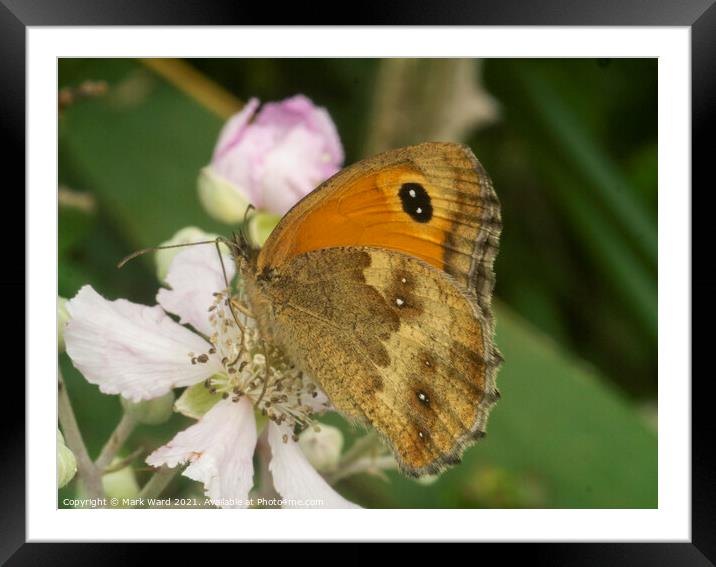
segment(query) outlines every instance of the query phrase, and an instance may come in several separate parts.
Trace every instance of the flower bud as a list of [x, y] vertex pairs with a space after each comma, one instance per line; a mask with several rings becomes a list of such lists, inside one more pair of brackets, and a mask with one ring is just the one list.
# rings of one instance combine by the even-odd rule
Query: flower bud
[[338, 464], [344, 441], [341, 431], [337, 428], [332, 426], [321, 424], [318, 431], [311, 427], [299, 435], [299, 445], [305, 455], [313, 467], [321, 472], [328, 472], [334, 470]]
[[252, 242], [262, 247], [280, 220], [281, 216], [270, 213], [266, 213], [260, 211], [250, 217], [249, 222], [249, 236]]
[[[107, 499], [106, 505], [112, 508], [129, 508], [133, 507], [133, 502], [125, 501], [124, 499], [130, 500], [135, 499], [139, 496], [140, 488], [136, 478], [134, 470], [130, 464], [121, 469], [103, 474], [101, 482], [103, 491]], [[82, 483], [78, 483], [76, 496], [81, 501], [89, 498], [86, 486]], [[120, 455], [113, 459], [108, 468], [116, 465], [124, 458]], [[88, 505], [81, 502], [79, 507], [84, 507]]]
[[315, 106], [311, 100], [300, 94], [281, 101], [266, 103], [259, 110], [259, 100], [251, 98], [241, 111], [228, 120], [221, 132], [213, 153], [211, 163], [203, 169], [199, 178], [199, 197], [208, 213], [222, 222], [232, 223], [241, 222], [246, 206], [250, 203], [259, 210], [282, 216], [300, 199], [340, 169], [344, 156], [336, 127], [326, 109]]
[[[140, 489], [133, 468], [129, 465], [119, 470], [104, 474], [102, 478], [102, 483], [103, 489], [106, 495], [110, 500], [110, 506], [115, 507], [131, 507], [131, 504], [125, 504], [122, 499], [131, 499], [135, 498], [139, 495]], [[121, 458], [116, 456], [112, 463], [120, 462]]]
[[64, 337], [64, 328], [70, 319], [70, 315], [66, 307], [68, 300], [62, 297], [58, 297], [57, 310], [58, 352], [64, 352], [65, 348]]
[[61, 488], [70, 482], [76, 473], [77, 469], [77, 464], [76, 459], [73, 453], [65, 444], [64, 439], [59, 429], [57, 432], [57, 476], [58, 488]]
[[122, 405], [125, 411], [140, 423], [148, 425], [157, 425], [168, 421], [173, 412], [174, 399], [174, 393], [171, 391], [160, 397], [139, 402], [133, 402], [123, 397], [120, 397]]
[[[219, 235], [207, 233], [196, 227], [190, 226], [182, 229], [175, 233], [172, 238], [162, 243], [161, 246], [166, 246], [188, 244], [198, 242], [215, 240]], [[155, 257], [156, 273], [160, 281], [164, 281], [168, 273], [172, 261], [176, 255], [185, 248], [180, 247], [156, 250]], [[224, 245], [220, 245], [223, 253], [228, 253], [228, 249]]]
[[198, 190], [199, 200], [209, 215], [223, 223], [234, 224], [242, 221], [249, 202], [244, 194], [223, 177], [215, 173], [210, 165], [201, 170], [198, 180]]

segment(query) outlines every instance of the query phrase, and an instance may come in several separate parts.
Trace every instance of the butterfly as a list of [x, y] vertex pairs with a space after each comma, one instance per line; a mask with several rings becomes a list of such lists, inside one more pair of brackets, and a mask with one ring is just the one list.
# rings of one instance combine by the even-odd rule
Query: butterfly
[[501, 229], [500, 204], [487, 174], [468, 146], [451, 143], [425, 143], [382, 153], [341, 170], [301, 200], [282, 218], [260, 251], [244, 251], [234, 256], [244, 281], [248, 301], [264, 340], [282, 350], [295, 365], [319, 384], [335, 408], [351, 419], [372, 426], [392, 449], [402, 472], [411, 476], [431, 475], [459, 462], [464, 449], [485, 434], [486, 420], [499, 395], [494, 381], [502, 358], [493, 341], [494, 327], [491, 300], [495, 279], [493, 270]]

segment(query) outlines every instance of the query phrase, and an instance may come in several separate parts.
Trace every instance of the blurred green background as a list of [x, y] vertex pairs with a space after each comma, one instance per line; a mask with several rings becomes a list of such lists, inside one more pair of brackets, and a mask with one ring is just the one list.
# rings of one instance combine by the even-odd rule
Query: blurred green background
[[[234, 228], [212, 221], [198, 204], [196, 182], [200, 168], [207, 164], [226, 115], [251, 95], [268, 102], [303, 93], [328, 110], [339, 128], [348, 164], [379, 150], [432, 139], [467, 141], [491, 176], [502, 205], [504, 228], [496, 268], [497, 343], [506, 358], [497, 380], [503, 396], [490, 417], [487, 437], [467, 452], [463, 463], [427, 486], [388, 472], [389, 482], [365, 475], [348, 478], [336, 487], [346, 496], [368, 507], [490, 507], [657, 508], [657, 63], [655, 59], [388, 60], [290, 59], [150, 61], [99, 59], [60, 59], [59, 87], [75, 87], [87, 80], [105, 80], [110, 88], [103, 96], [75, 102], [61, 112], [59, 131], [59, 219], [59, 295], [70, 298], [87, 282], [105, 296], [153, 305], [158, 284], [149, 255], [117, 271], [116, 261], [136, 249], [161, 243], [187, 224], [226, 235]], [[59, 362], [91, 455], [95, 457], [121, 416], [120, 402], [86, 383], [63, 354]], [[154, 449], [192, 421], [176, 414], [166, 425], [138, 427], [127, 447]], [[164, 495], [199, 495], [200, 485], [177, 476]], [[335, 415], [325, 420], [342, 427], [350, 443], [354, 433]], [[77, 480], [60, 490], [60, 500], [77, 492]], [[149, 473], [139, 459], [135, 468], [140, 485]]]

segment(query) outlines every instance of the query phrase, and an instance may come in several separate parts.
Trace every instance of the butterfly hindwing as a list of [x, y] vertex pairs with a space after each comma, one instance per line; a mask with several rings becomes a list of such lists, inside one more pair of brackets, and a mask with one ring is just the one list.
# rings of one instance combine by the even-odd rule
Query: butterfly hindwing
[[432, 473], [457, 460], [465, 446], [483, 433], [488, 413], [497, 396], [494, 378], [499, 359], [492, 345], [492, 324], [484, 316], [474, 297], [460, 288], [450, 275], [414, 256], [382, 248], [352, 246], [320, 249], [298, 255], [258, 277], [261, 294], [271, 305], [271, 314], [259, 322], [265, 333], [321, 385], [337, 409], [358, 420], [371, 424], [392, 446], [402, 470], [411, 476]]

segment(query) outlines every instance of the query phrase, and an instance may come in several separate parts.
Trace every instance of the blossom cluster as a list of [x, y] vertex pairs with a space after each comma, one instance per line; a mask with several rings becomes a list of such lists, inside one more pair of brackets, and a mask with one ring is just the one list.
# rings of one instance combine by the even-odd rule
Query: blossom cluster
[[[322, 459], [336, 451], [321, 445], [321, 428], [315, 416], [332, 408], [319, 387], [283, 357], [282, 353], [261, 339], [230, 256], [221, 250], [224, 269], [214, 246], [191, 246], [178, 252], [165, 250], [157, 254], [158, 279], [165, 285], [157, 290], [156, 305], [146, 306], [123, 299], [107, 300], [90, 286], [83, 286], [74, 298], [64, 303], [61, 334], [67, 354], [86, 379], [107, 394], [118, 394], [129, 404], [166, 398], [174, 389], [185, 388], [173, 408], [198, 421], [147, 456], [146, 463], [154, 467], [187, 465], [182, 474], [203, 484], [207, 498], [237, 508], [251, 501], [250, 494], [254, 486], [254, 452], [264, 444], [270, 449], [269, 469], [274, 487], [284, 503], [314, 502], [329, 508], [356, 507], [336, 492], [312, 464], [312, 451]], [[325, 109], [315, 107], [308, 98], [299, 95], [284, 101], [262, 105], [254, 98], [223, 127], [210, 163], [201, 172], [198, 185], [200, 201], [211, 215], [226, 223], [241, 222], [250, 203], [259, 210], [252, 220], [257, 242], [262, 242], [280, 217], [297, 201], [342, 166], [343, 152], [335, 125]], [[184, 229], [172, 238], [171, 244], [213, 239], [194, 227]], [[325, 437], [337, 445], [336, 431], [328, 427]]]

